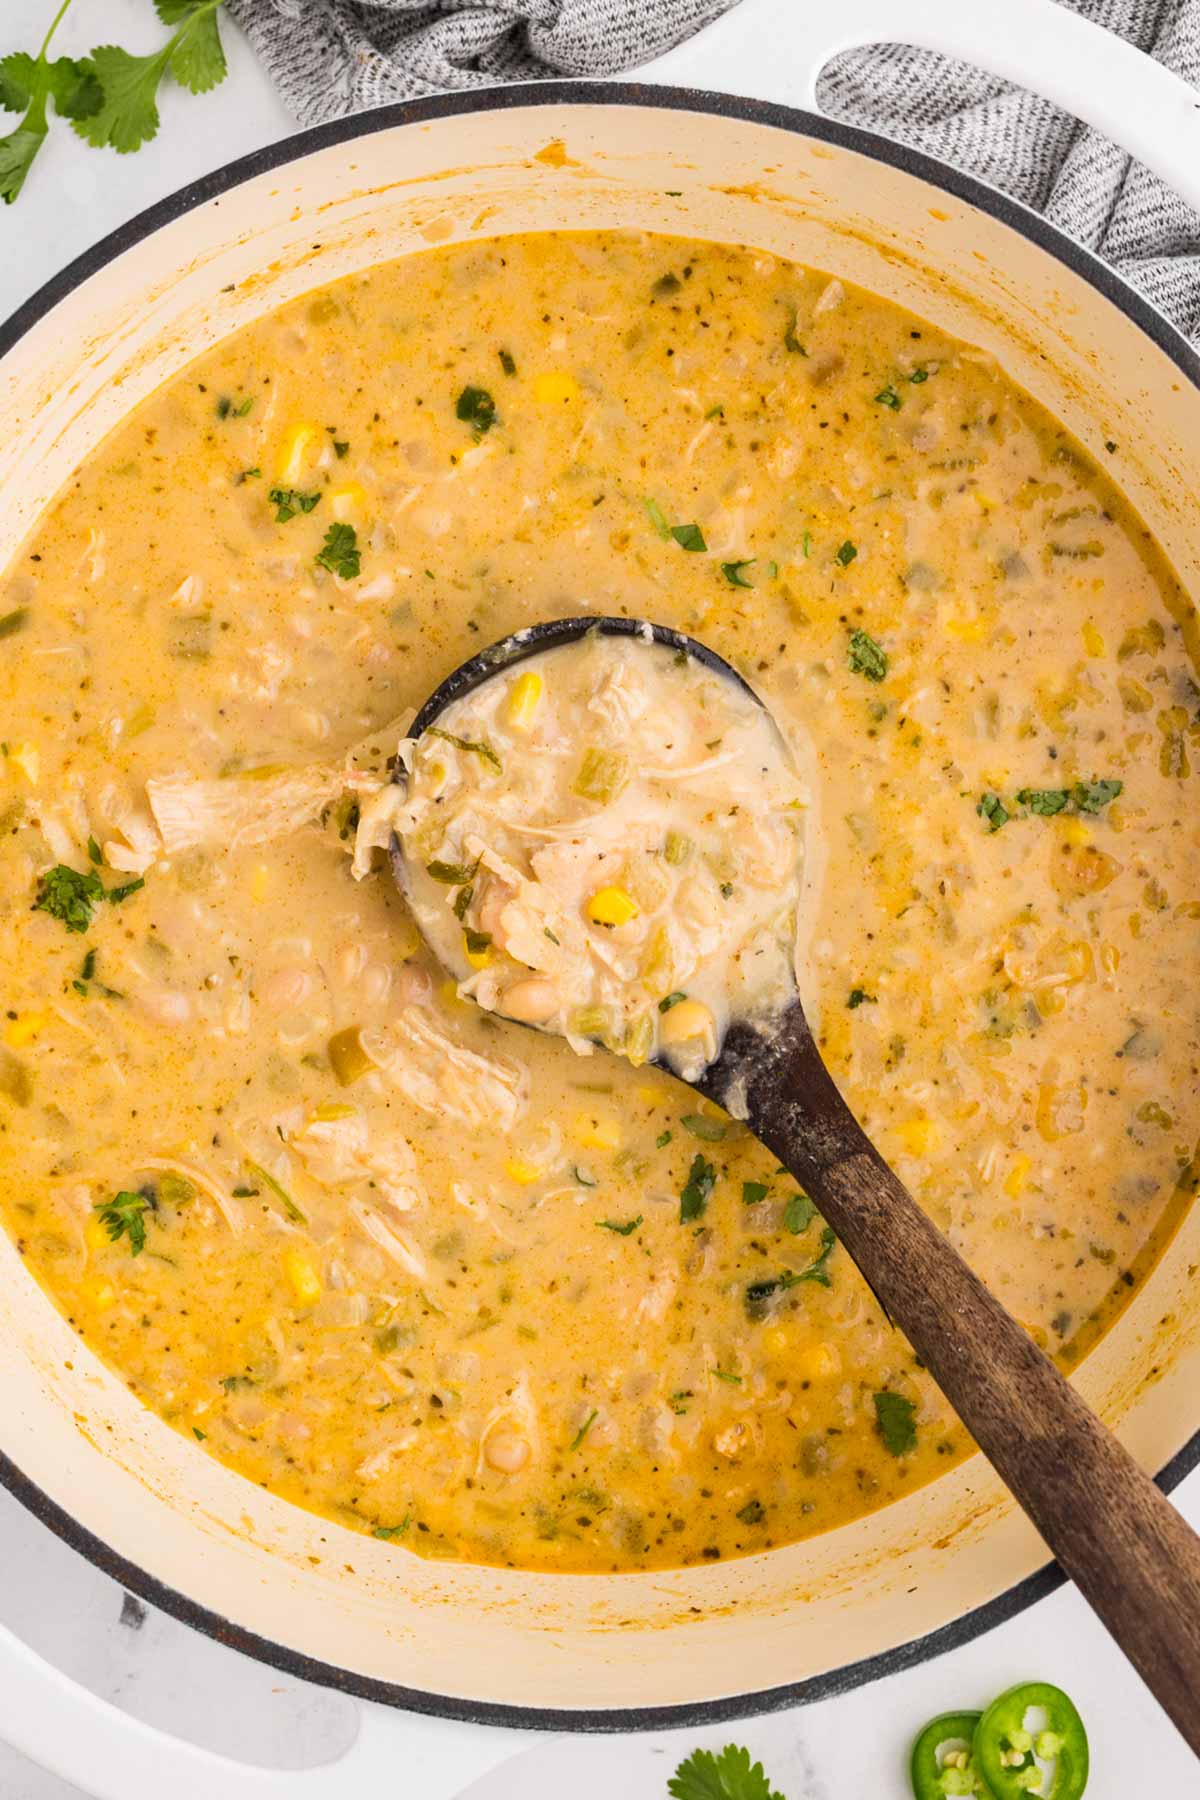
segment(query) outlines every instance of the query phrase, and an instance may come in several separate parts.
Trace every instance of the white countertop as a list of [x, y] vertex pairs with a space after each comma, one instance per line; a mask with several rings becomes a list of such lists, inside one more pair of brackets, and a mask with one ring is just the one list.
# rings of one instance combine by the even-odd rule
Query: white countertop
[[[768, 1719], [661, 1738], [661, 1769], [625, 1779], [615, 1767], [604, 1785], [635, 1800], [662, 1800], [673, 1763], [699, 1743], [745, 1742], [790, 1800], [908, 1800], [903, 1754], [914, 1730], [929, 1716], [953, 1706], [978, 1706], [1015, 1680], [1038, 1676], [1068, 1687], [1087, 1718], [1093, 1745], [1093, 1777], [1087, 1800], [1143, 1800], [1196, 1793], [1196, 1763], [1074, 1590], [1063, 1589], [966, 1647], [838, 1699]], [[275, 1673], [132, 1601], [0, 1490], [0, 1620], [67, 1673], [129, 1711], [167, 1730], [253, 1761], [294, 1768], [336, 1756], [355, 1734], [356, 1703]], [[0, 213], [0, 320], [96, 239], [163, 195], [294, 128], [246, 45], [225, 22], [231, 77], [202, 100], [169, 90], [162, 99], [163, 129], [152, 147], [127, 158], [90, 150], [60, 126], [53, 129], [18, 205]], [[57, 43], [62, 52], [78, 54], [105, 40], [147, 50], [162, 38], [146, 0], [91, 0], [71, 13]], [[568, 1778], [579, 1800], [579, 1777], [623, 1756], [621, 1741], [557, 1740], [547, 1750], [544, 1775], [526, 1767], [512, 1789], [523, 1800], [557, 1800]], [[1, 1800], [72, 1800], [76, 1792], [0, 1744]], [[0, 50], [36, 47], [52, 9], [51, 0], [4, 0]], [[1184, 1513], [1200, 1527], [1199, 1470], [1176, 1493]]]

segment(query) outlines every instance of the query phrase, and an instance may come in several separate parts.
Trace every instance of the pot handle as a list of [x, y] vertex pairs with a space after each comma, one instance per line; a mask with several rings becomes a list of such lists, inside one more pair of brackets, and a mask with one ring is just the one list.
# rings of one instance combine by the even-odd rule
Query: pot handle
[[825, 65], [839, 52], [865, 45], [896, 42], [953, 55], [1042, 96], [1106, 135], [1165, 181], [1190, 205], [1200, 211], [1200, 91], [1122, 38], [1052, 0], [908, 0], [833, 0], [744, 0], [682, 44], [636, 71], [646, 81], [742, 94], [816, 110], [816, 84]]
[[352, 1794], [411, 1793], [425, 1800], [452, 1800], [466, 1785], [535, 1742], [534, 1734], [458, 1724], [367, 1703], [360, 1705], [359, 1734], [343, 1758], [311, 1769], [281, 1771], [242, 1763], [150, 1727], [83, 1688], [42, 1659], [6, 1628], [0, 1626], [0, 1738], [43, 1768], [72, 1783], [95, 1800], [160, 1800], [165, 1790], [175, 1800], [344, 1800]]

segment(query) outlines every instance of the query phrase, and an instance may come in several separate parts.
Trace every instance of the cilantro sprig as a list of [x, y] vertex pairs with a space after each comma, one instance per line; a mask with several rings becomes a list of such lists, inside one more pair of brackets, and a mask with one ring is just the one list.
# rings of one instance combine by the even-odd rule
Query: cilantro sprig
[[50, 104], [87, 144], [128, 154], [154, 137], [159, 129], [157, 94], [167, 76], [194, 94], [207, 93], [224, 79], [227, 69], [216, 16], [222, 0], [154, 0], [157, 16], [172, 32], [158, 49], [140, 57], [112, 44], [100, 45], [83, 59], [49, 56], [52, 39], [73, 0], [62, 0], [36, 56], [17, 50], [0, 59], [0, 110], [24, 114], [16, 129], [0, 140], [0, 198], [9, 205], [16, 200], [49, 133]]
[[666, 1786], [673, 1800], [783, 1800], [783, 1796], [774, 1788], [760, 1763], [752, 1761], [750, 1752], [743, 1746], [728, 1745], [718, 1753], [698, 1749], [680, 1764]]

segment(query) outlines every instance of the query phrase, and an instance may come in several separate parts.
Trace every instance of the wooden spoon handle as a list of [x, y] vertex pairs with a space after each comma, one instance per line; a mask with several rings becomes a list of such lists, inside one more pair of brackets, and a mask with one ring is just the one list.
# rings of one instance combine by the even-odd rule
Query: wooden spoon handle
[[1065, 1569], [1133, 1663], [1193, 1750], [1200, 1756], [1200, 1540], [1147, 1475], [958, 1255], [875, 1151], [830, 1078], [797, 1005], [773, 1054], [752, 1064], [744, 1091], [750, 1126], [809, 1192], [879, 1299]]

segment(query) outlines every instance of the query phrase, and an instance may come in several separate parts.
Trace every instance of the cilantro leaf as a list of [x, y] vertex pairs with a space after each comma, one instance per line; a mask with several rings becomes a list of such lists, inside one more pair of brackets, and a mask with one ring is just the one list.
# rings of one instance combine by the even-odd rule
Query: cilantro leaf
[[21, 126], [0, 140], [0, 198], [7, 204], [14, 202], [20, 193], [33, 162], [47, 134], [45, 119], [45, 98], [32, 106]]
[[177, 35], [169, 63], [170, 71], [175, 80], [193, 94], [205, 94], [223, 81], [227, 73], [227, 65], [218, 27], [215, 4], [187, 4], [185, 0], [156, 0], [156, 9], [165, 24], [182, 23], [183, 28]]
[[756, 1205], [765, 1199], [769, 1191], [768, 1183], [756, 1181], [743, 1181], [742, 1188], [742, 1195], [743, 1203], [747, 1205]]
[[704, 552], [708, 548], [701, 528], [696, 522], [670, 526], [670, 534], [683, 550], [693, 552]]
[[719, 1142], [725, 1138], [727, 1130], [725, 1122], [700, 1114], [688, 1114], [681, 1117], [681, 1124], [694, 1136], [707, 1142]]
[[36, 58], [25, 52], [14, 52], [0, 59], [0, 110], [25, 113], [17, 129], [0, 139], [0, 199], [10, 205], [18, 196], [35, 158], [48, 134], [48, 103], [52, 98], [59, 116], [73, 120], [85, 117], [98, 110], [102, 97], [99, 86], [85, 64], [68, 57], [51, 61], [46, 53], [65, 6], [55, 18]]
[[860, 986], [855, 986], [849, 993], [846, 1004], [848, 1009], [855, 1010], [864, 1004], [877, 1004], [877, 996], [871, 994]]
[[744, 578], [743, 571], [754, 565], [755, 559], [744, 559], [736, 561], [721, 563], [721, 572], [732, 586], [750, 589], [754, 584]]
[[605, 1229], [617, 1235], [624, 1237], [631, 1235], [643, 1222], [643, 1215], [639, 1214], [634, 1218], [625, 1222], [619, 1222], [609, 1219], [600, 1220], [596, 1222], [599, 1228]]
[[64, 56], [47, 64], [48, 85], [59, 116], [70, 120], [83, 119], [98, 111], [103, 101], [103, 92], [95, 76], [83, 61]]
[[157, 89], [170, 59], [170, 40], [161, 50], [139, 57], [115, 45], [99, 45], [85, 61], [85, 66], [103, 91], [103, 103], [89, 116], [73, 121], [75, 132], [95, 148], [111, 148], [122, 154], [132, 153], [155, 136], [160, 126], [156, 98]]
[[857, 629], [851, 633], [848, 646], [848, 665], [851, 671], [864, 676], [874, 683], [881, 683], [888, 673], [889, 659], [882, 646], [865, 631]]
[[147, 1210], [156, 1210], [156, 1202], [149, 1194], [118, 1191], [111, 1201], [99, 1204], [93, 1209], [108, 1232], [110, 1241], [117, 1243], [123, 1235], [128, 1237], [130, 1254], [135, 1257], [144, 1249], [146, 1239], [145, 1216]]
[[987, 823], [989, 832], [993, 834], [1002, 828], [1009, 820], [1010, 816], [999, 795], [993, 792], [984, 792], [975, 810]]
[[361, 552], [357, 543], [357, 534], [354, 526], [339, 522], [328, 527], [322, 547], [315, 557], [316, 564], [330, 571], [343, 579], [355, 579], [361, 574]]
[[692, 1162], [685, 1185], [680, 1194], [680, 1223], [687, 1223], [702, 1216], [705, 1210], [716, 1180], [716, 1171], [714, 1165], [708, 1162], [701, 1153], [697, 1153]]
[[1047, 790], [1021, 789], [1016, 796], [1018, 803], [1028, 807], [1033, 814], [1041, 816], [1053, 816], [1060, 812], [1069, 804], [1070, 793], [1065, 789]]
[[482, 388], [468, 385], [461, 392], [456, 403], [456, 416], [460, 421], [470, 424], [478, 435], [486, 433], [496, 422], [496, 403], [489, 391]]
[[94, 870], [81, 873], [63, 864], [58, 864], [42, 875], [33, 910], [44, 910], [63, 924], [69, 933], [83, 933], [89, 928], [96, 905], [106, 897], [103, 885]]
[[305, 492], [295, 489], [276, 487], [268, 492], [268, 503], [276, 507], [275, 523], [287, 523], [299, 513], [307, 514], [311, 512], [319, 502], [321, 496], [319, 492]]
[[876, 1416], [876, 1428], [886, 1447], [893, 1456], [903, 1457], [917, 1448], [917, 1435], [915, 1423], [915, 1404], [902, 1395], [889, 1390], [874, 1393], [873, 1397]]
[[892, 385], [888, 384], [874, 395], [875, 402], [894, 411], [900, 410], [902, 403], [902, 398]]
[[1123, 792], [1123, 784], [1120, 780], [1106, 779], [1075, 783], [1072, 794], [1076, 805], [1081, 812], [1096, 813]]
[[808, 1195], [802, 1192], [797, 1192], [788, 1200], [783, 1217], [783, 1225], [785, 1230], [794, 1235], [804, 1232], [818, 1212], [815, 1204]]
[[698, 1749], [679, 1765], [667, 1785], [673, 1800], [783, 1800], [783, 1796], [774, 1789], [760, 1763], [752, 1762], [749, 1751], [743, 1746], [728, 1745], [718, 1753]]
[[41, 77], [38, 60], [26, 52], [13, 52], [0, 59], [0, 109], [15, 112], [23, 112], [28, 108], [40, 83]]
[[[858, 554], [857, 546], [850, 540], [845, 540], [839, 547], [835, 554], [835, 560], [844, 568], [848, 567], [856, 558]], [[806, 557], [809, 551], [805, 549]]]

